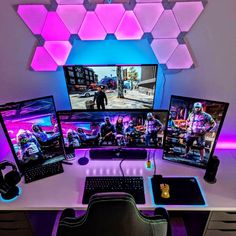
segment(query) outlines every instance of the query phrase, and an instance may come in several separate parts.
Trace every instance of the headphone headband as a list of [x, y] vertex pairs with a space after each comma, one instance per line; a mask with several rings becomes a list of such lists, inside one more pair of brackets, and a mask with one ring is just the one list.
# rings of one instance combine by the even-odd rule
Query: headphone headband
[[7, 160], [0, 162], [0, 170], [4, 170], [7, 166], [11, 166], [12, 168], [12, 170], [16, 171], [17, 169], [15, 164], [9, 161], [5, 161]]

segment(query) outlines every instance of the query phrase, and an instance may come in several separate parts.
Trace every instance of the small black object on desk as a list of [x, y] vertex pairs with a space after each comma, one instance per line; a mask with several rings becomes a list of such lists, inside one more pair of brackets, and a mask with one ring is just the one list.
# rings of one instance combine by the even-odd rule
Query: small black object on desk
[[220, 161], [217, 156], [212, 156], [208, 162], [206, 169], [205, 175], [204, 176], [204, 180], [209, 183], [212, 184], [216, 183], [217, 180], [216, 177], [217, 172], [219, 164], [220, 164]]

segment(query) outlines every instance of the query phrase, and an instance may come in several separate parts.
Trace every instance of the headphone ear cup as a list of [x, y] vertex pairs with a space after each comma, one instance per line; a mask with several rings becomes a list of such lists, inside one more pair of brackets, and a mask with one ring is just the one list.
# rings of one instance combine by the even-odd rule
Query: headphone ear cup
[[9, 172], [5, 175], [4, 179], [6, 183], [7, 184], [12, 187], [17, 185], [20, 182], [21, 178], [20, 174], [17, 170], [13, 170]]

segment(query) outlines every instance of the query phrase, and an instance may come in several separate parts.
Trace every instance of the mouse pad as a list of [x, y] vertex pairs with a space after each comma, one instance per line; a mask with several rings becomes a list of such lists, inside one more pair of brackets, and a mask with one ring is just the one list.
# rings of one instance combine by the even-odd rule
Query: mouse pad
[[[155, 204], [160, 205], [205, 205], [205, 202], [200, 189], [197, 181], [195, 177], [164, 177], [162, 178], [153, 178], [151, 179], [153, 194]], [[161, 197], [161, 193], [160, 184], [164, 183], [169, 185], [169, 190], [170, 198], [165, 199]]]

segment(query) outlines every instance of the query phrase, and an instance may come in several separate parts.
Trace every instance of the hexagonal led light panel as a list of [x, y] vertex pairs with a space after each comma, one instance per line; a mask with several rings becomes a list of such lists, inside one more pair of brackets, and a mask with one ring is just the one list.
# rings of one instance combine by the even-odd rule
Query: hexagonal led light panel
[[37, 4], [26, 4], [18, 5], [17, 12], [18, 14], [34, 35], [40, 36], [41, 41], [35, 51], [31, 64], [31, 68], [36, 71], [56, 71], [59, 66], [65, 65], [70, 53], [72, 47], [69, 41], [71, 36], [75, 36], [80, 40], [107, 40], [106, 35], [112, 35], [118, 40], [139, 40], [143, 37], [151, 37], [150, 45], [159, 63], [169, 70], [187, 69], [193, 67], [193, 60], [184, 39], [184, 35], [189, 31], [200, 15], [204, 8], [206, 0], [132, 0], [128, 2], [123, 0], [107, 0], [109, 3], [101, 3], [101, 0], [52, 0], [51, 5]]

